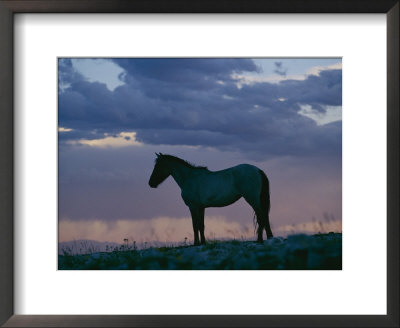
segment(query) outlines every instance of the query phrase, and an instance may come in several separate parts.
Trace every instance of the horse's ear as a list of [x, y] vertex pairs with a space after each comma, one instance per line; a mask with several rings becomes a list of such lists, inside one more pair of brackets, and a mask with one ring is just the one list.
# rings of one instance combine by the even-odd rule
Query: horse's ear
[[158, 158], [159, 156], [159, 154], [155, 152], [155, 154]]

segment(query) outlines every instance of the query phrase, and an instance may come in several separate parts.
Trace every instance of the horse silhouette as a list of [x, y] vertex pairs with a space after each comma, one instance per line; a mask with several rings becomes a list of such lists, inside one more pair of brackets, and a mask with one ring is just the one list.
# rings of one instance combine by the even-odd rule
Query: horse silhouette
[[194, 234], [194, 245], [199, 245], [199, 232], [202, 245], [206, 242], [204, 234], [204, 218], [205, 208], [210, 207], [222, 207], [230, 205], [243, 197], [254, 210], [258, 225], [257, 232], [258, 235], [257, 242], [263, 242], [263, 230], [265, 229], [268, 239], [273, 237], [269, 222], [270, 199], [269, 192], [269, 181], [265, 173], [260, 169], [255, 166], [247, 164], [242, 164], [222, 170], [213, 172], [202, 166], [196, 166], [180, 158], [170, 155], [156, 154], [155, 165], [149, 181], [149, 186], [155, 188], [159, 185], [171, 175], [174, 179], [181, 189], [181, 197], [190, 210], [191, 214]]

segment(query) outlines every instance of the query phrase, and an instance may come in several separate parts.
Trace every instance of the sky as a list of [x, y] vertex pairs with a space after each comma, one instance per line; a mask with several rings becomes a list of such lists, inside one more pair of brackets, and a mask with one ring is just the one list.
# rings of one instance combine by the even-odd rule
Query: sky
[[[245, 163], [256, 165], [266, 173], [270, 181], [271, 202], [270, 223], [275, 235], [303, 232], [307, 233], [341, 231], [342, 195], [342, 69], [341, 58], [65, 58], [60, 58], [58, 64], [59, 215], [59, 242], [84, 239], [122, 243], [125, 238], [139, 242], [177, 242], [193, 238], [190, 213], [180, 196], [180, 189], [171, 176], [155, 190], [147, 185], [154, 166], [155, 152], [174, 155], [214, 171]], [[206, 209], [205, 226], [206, 238], [254, 238], [253, 210], [242, 198], [236, 203], [227, 207]]]

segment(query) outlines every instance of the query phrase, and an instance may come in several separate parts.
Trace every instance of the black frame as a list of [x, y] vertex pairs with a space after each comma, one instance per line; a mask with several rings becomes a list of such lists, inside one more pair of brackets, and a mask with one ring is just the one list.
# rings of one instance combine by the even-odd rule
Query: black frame
[[[0, 186], [0, 323], [6, 327], [164, 327], [358, 327], [399, 327], [399, 163], [399, 7], [399, 0], [204, 0], [200, 1], [176, 0], [38, 0], [0, 0]], [[387, 243], [387, 315], [326, 315], [297, 315], [293, 316], [271, 315], [244, 316], [202, 315], [191, 316], [185, 315], [156, 315], [152, 316], [140, 315], [124, 316], [98, 315], [14, 315], [13, 302], [13, 214], [14, 154], [13, 139], [13, 13], [385, 13], [387, 17]]]

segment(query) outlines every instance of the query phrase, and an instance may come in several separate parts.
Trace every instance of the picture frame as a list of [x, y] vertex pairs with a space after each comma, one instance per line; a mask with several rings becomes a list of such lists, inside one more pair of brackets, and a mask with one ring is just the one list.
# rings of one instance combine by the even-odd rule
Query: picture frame
[[[323, 1], [313, 0], [305, 2], [300, 0], [246, 1], [204, 1], [188, 2], [176, 0], [166, 2], [162, 0], [137, 1], [95, 0], [89, 2], [44, 0], [40, 1], [20, 1], [2, 0], [0, 4], [0, 63], [1, 71], [0, 94], [0, 211], [0, 323], [6, 327], [93, 327], [142, 327], [156, 326], [196, 327], [201, 326], [210, 327], [223, 326], [242, 327], [298, 327], [302, 326], [317, 327], [337, 326], [344, 327], [399, 327], [399, 288], [398, 284], [399, 244], [399, 177], [398, 173], [399, 161], [399, 28], [399, 1], [394, 0], [340, 1], [331, 0]], [[352, 315], [316, 315], [295, 315], [289, 316], [269, 315], [267, 321], [264, 315], [241, 316], [173, 315], [120, 315], [116, 316], [108, 315], [14, 315], [13, 225], [14, 177], [13, 74], [13, 15], [17, 13], [386, 13], [387, 19], [387, 196], [387, 315], [370, 315], [366, 316]]]

